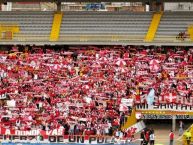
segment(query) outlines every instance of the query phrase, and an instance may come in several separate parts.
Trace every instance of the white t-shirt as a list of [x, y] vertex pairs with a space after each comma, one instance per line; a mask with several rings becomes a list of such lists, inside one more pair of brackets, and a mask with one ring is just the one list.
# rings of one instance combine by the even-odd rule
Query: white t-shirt
[[123, 133], [121, 131], [119, 134], [119, 138], [123, 138]]
[[105, 127], [105, 133], [108, 134], [109, 132], [109, 128], [107, 127]]
[[113, 126], [112, 125], [109, 121], [108, 123], [108, 126], [109, 128]]
[[38, 79], [38, 75], [36, 74], [34, 74], [34, 80], [37, 80]]
[[17, 120], [16, 122], [16, 126], [19, 127], [20, 125], [20, 120]]
[[150, 134], [150, 140], [155, 140], [155, 135], [154, 134]]
[[39, 106], [40, 108], [44, 105], [43, 104], [42, 102], [39, 102]]
[[120, 133], [119, 131], [116, 131], [116, 137], [119, 137]]

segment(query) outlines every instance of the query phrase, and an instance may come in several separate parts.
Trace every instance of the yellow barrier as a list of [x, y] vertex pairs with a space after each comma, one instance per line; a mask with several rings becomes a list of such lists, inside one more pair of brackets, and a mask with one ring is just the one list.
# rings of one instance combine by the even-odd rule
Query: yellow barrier
[[59, 37], [60, 32], [60, 28], [62, 21], [63, 13], [59, 12], [57, 13], [55, 13], [54, 16], [52, 27], [52, 29], [50, 35], [50, 41], [57, 41]]
[[[190, 131], [189, 132], [191, 133], [191, 142], [193, 142], [193, 123], [190, 127], [190, 128], [186, 129]], [[186, 134], [186, 130], [183, 135], [182, 139], [183, 143], [182, 141], [183, 145], [187, 145]]]
[[0, 24], [0, 30], [1, 36], [0, 34], [0, 39], [6, 39], [6, 36], [2, 36], [4, 35], [1, 33], [5, 33], [5, 35], [9, 34], [9, 35], [8, 39], [12, 39], [14, 34], [14, 33], [18, 33], [20, 30], [18, 25], [14, 24], [9, 24], [4, 23]]
[[160, 13], [155, 13], [153, 16], [152, 20], [147, 33], [145, 39], [146, 42], [150, 42], [153, 41], [159, 25], [161, 18], [163, 14], [163, 12], [158, 12]]
[[193, 25], [191, 26], [189, 26], [188, 29], [188, 33], [190, 36], [191, 41], [193, 41]]
[[122, 126], [122, 130], [126, 129], [137, 123], [136, 114], [136, 113], [135, 109], [133, 109], [131, 114], [132, 115], [127, 117], [127, 122]]

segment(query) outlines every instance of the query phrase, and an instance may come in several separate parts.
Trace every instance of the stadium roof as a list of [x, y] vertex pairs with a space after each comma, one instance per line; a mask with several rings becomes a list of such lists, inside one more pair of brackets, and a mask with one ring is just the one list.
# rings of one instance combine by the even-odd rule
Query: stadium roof
[[[13, 2], [77, 2], [75, 1], [80, 2], [147, 2], [156, 1], [156, 0], [0, 0], [0, 3]], [[158, 0], [157, 1], [168, 2], [193, 2], [193, 0]]]

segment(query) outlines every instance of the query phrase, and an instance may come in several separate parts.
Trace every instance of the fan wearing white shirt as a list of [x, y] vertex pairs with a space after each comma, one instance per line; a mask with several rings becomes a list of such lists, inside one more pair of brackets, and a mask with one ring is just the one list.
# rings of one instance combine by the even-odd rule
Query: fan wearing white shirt
[[150, 145], [154, 145], [155, 141], [155, 137], [154, 133], [151, 133], [149, 137], [150, 139]]

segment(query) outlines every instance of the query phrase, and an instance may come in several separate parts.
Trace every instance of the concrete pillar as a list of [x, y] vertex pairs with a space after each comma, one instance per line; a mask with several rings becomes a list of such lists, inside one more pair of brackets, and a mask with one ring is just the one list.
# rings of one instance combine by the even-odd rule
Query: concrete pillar
[[150, 6], [151, 5], [147, 4], [145, 6], [145, 11], [148, 12], [150, 11]]
[[56, 2], [57, 7], [57, 11], [61, 12], [61, 2], [59, 1]]
[[2, 4], [1, 9], [3, 11], [12, 11], [12, 2], [9, 2]]
[[176, 117], [177, 116], [173, 115], [172, 122], [172, 130], [175, 131], [176, 129]]
[[154, 11], [157, 12], [165, 10], [164, 9], [164, 3], [162, 1], [158, 0], [154, 0], [149, 2], [150, 4], [150, 11]]
[[148, 2], [144, 2], [141, 4], [145, 7], [145, 11], [148, 12], [150, 11], [150, 3]]

